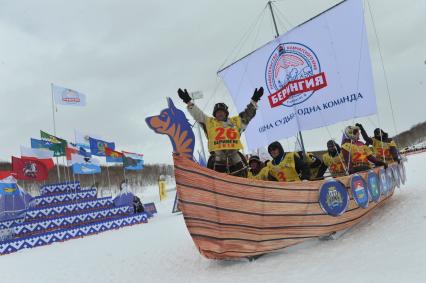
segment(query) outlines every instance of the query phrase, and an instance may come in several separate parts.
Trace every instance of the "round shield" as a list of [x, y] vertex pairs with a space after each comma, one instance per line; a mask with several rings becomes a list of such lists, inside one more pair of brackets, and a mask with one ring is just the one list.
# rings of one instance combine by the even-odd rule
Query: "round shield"
[[393, 172], [394, 179], [396, 187], [400, 188], [401, 184], [400, 176], [397, 164], [394, 164], [390, 166]]
[[401, 177], [401, 181], [404, 186], [406, 182], [406, 173], [405, 166], [403, 162], [401, 162], [398, 167], [399, 167], [399, 169]]
[[379, 172], [380, 186], [381, 193], [385, 196], [386, 196], [389, 194], [390, 188], [389, 190], [389, 185], [387, 179], [386, 172], [384, 168], [380, 168]]
[[395, 178], [394, 177], [392, 168], [388, 167], [386, 170], [386, 176], [389, 188], [389, 194], [393, 193], [396, 186]]
[[378, 175], [372, 170], [370, 170], [367, 175], [367, 184], [368, 190], [371, 200], [377, 203], [379, 202], [381, 192], [380, 189], [380, 183]]
[[350, 185], [353, 197], [356, 202], [359, 206], [363, 208], [367, 208], [368, 207], [369, 199], [368, 191], [367, 189], [367, 185], [363, 178], [359, 175], [355, 174], [351, 176]]
[[332, 216], [338, 216], [344, 213], [348, 207], [349, 201], [349, 196], [347, 191], [344, 185], [339, 181], [334, 180], [325, 181], [321, 186], [319, 190], [319, 203], [324, 212]]

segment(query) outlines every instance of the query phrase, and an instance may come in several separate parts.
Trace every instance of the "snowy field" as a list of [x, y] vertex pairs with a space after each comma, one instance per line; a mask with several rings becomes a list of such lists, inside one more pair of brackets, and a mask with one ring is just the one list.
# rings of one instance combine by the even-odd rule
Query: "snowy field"
[[27, 282], [59, 283], [74, 282], [121, 282], [125, 283], [138, 282], [295, 282], [426, 282], [426, 247], [424, 243], [426, 232], [426, 187], [422, 172], [426, 165], [426, 152], [409, 156], [406, 164], [408, 183], [400, 189], [396, 189], [394, 196], [385, 206], [375, 211], [372, 217], [354, 227], [336, 240], [325, 241], [314, 240], [271, 254], [266, 255], [253, 262], [242, 261], [216, 261], [203, 258], [196, 249], [185, 226], [182, 215], [171, 215], [175, 191], [169, 192], [168, 199], [160, 203], [154, 187], [143, 189], [143, 201], [156, 201], [159, 214], [147, 224], [133, 226], [88, 237], [22, 251], [0, 257], [0, 283]]

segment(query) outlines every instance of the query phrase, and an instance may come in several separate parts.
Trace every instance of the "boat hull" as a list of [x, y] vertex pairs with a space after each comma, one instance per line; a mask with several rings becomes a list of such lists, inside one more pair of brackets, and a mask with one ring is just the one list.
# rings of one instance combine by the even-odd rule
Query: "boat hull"
[[[227, 175], [215, 172], [196, 163], [186, 158], [176, 155], [174, 157], [176, 184], [179, 201], [179, 207], [183, 214], [187, 228], [196, 246], [202, 255], [211, 259], [234, 259], [246, 257], [251, 257], [271, 252], [311, 239], [351, 227], [370, 215], [372, 211], [383, 204], [391, 197], [393, 192], [387, 196], [381, 195], [378, 203], [370, 201], [367, 208], [362, 208], [350, 197], [349, 205], [347, 211], [338, 217], [329, 216], [321, 208], [318, 201], [319, 197], [319, 189], [324, 181], [295, 182], [287, 183], [252, 180]], [[337, 178], [343, 183], [351, 196], [349, 184], [350, 176]], [[366, 174], [360, 173], [364, 180]]]

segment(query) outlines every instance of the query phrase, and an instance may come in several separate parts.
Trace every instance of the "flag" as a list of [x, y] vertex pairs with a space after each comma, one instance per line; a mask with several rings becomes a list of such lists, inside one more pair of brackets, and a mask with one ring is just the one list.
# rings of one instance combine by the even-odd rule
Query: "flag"
[[263, 87], [265, 92], [258, 104], [258, 110], [245, 132], [249, 151], [264, 146], [274, 141], [296, 135], [298, 131], [314, 129], [359, 117], [375, 114], [377, 111], [370, 57], [361, 0], [348, 0], [341, 3], [273, 40], [231, 65], [219, 71], [218, 75], [222, 78], [238, 111], [244, 110], [255, 87]]
[[82, 147], [86, 149], [90, 149], [90, 145], [89, 138], [91, 137], [97, 139], [102, 139], [102, 138], [96, 135], [90, 133], [78, 131], [79, 130], [75, 130], [75, 141], [77, 145], [77, 146]]
[[54, 163], [52, 159], [53, 155], [53, 152], [47, 149], [29, 148], [21, 146], [20, 148], [21, 152], [21, 157], [24, 158], [32, 160], [36, 160], [44, 164], [48, 170], [52, 169], [54, 167]]
[[2, 196], [11, 195], [18, 196], [19, 194], [19, 190], [16, 183], [6, 183], [0, 182], [0, 197]]
[[45, 165], [41, 161], [33, 159], [27, 158], [17, 158], [12, 156], [12, 170], [15, 174], [17, 180], [25, 180], [42, 181], [47, 179], [48, 175], [48, 171]]
[[72, 167], [74, 174], [91, 174], [100, 173], [101, 169], [99, 164], [99, 160], [92, 158], [82, 156], [78, 154], [71, 154], [71, 161]]
[[86, 150], [84, 147], [80, 147], [79, 150], [79, 152], [78, 153], [83, 156], [86, 157], [91, 157], [91, 152]]
[[122, 163], [123, 161], [123, 155], [121, 152], [115, 151], [107, 147], [105, 149], [106, 158], [106, 162], [115, 163]]
[[68, 166], [72, 165], [71, 164], [72, 156], [72, 154], [76, 154], [79, 153], [79, 150], [73, 147], [66, 147], [66, 157]]
[[105, 147], [107, 147], [113, 150], [115, 149], [115, 143], [111, 142], [108, 142], [90, 137], [89, 136], [90, 149], [92, 154], [98, 156], [105, 156]]
[[12, 171], [0, 171], [0, 181], [5, 178], [6, 178], [10, 176], [14, 176], [16, 174]]
[[67, 145], [67, 141], [63, 139], [57, 137], [47, 133], [48, 132], [40, 131], [41, 137], [42, 140], [50, 142], [52, 144], [49, 149], [54, 152], [54, 155], [55, 157], [64, 156], [66, 155], [65, 150], [65, 149]]
[[52, 91], [54, 98], [56, 104], [71, 106], [85, 106], [86, 104], [86, 95], [71, 89], [66, 88], [58, 86], [52, 84]]
[[41, 159], [52, 158], [53, 156], [53, 152], [47, 149], [32, 148], [28, 148], [23, 146], [20, 147], [21, 155], [21, 156], [26, 157], [36, 157]]
[[123, 151], [123, 166], [125, 170], [142, 170], [144, 165], [143, 154], [140, 154]]
[[49, 148], [53, 145], [52, 144], [50, 141], [40, 140], [32, 138], [31, 139], [31, 148], [42, 149], [51, 149]]

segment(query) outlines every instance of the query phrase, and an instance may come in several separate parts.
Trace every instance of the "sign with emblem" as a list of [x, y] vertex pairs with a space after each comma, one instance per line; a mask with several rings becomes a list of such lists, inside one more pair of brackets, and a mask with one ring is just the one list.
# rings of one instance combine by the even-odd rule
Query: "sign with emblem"
[[392, 168], [388, 167], [386, 170], [386, 176], [389, 187], [389, 193], [391, 194], [393, 193], [396, 186], [396, 183], [393, 175], [393, 171]]
[[370, 197], [373, 202], [378, 203], [380, 198], [381, 193], [380, 188], [380, 183], [378, 175], [372, 170], [370, 170], [367, 175], [367, 186]]
[[352, 193], [353, 198], [358, 205], [362, 208], [368, 208], [369, 198], [367, 187], [367, 184], [363, 178], [359, 175], [355, 174], [351, 176], [350, 185]]
[[390, 190], [389, 185], [387, 179], [386, 172], [384, 168], [380, 168], [379, 172], [380, 186], [381, 191], [384, 196], [388, 196]]
[[398, 167], [400, 174], [401, 178], [401, 182], [404, 186], [406, 182], [406, 174], [405, 167], [403, 162], [401, 162], [398, 166]]
[[332, 180], [324, 182], [320, 188], [319, 193], [319, 203], [324, 212], [332, 216], [338, 216], [344, 213], [347, 209], [349, 202], [349, 196], [346, 188], [340, 181]]
[[400, 172], [399, 172], [397, 164], [394, 164], [390, 166], [392, 170], [393, 174], [396, 187], [400, 188], [401, 185]]

